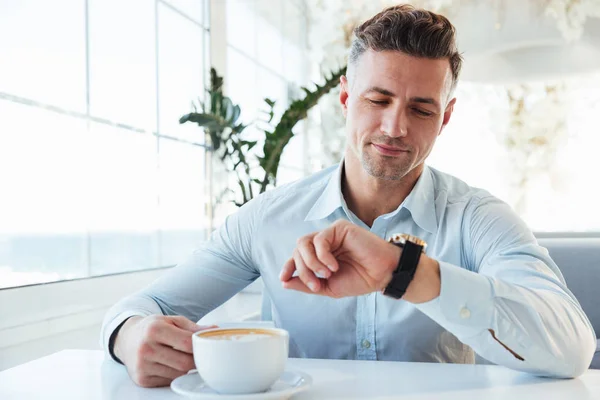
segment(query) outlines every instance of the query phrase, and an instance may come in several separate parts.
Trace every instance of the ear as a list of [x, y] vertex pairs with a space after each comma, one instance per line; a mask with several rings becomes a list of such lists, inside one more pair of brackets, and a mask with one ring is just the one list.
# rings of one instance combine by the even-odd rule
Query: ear
[[449, 122], [453, 112], [454, 106], [456, 102], [456, 98], [453, 98], [448, 104], [444, 112], [443, 121], [442, 125], [440, 129], [439, 135]]
[[341, 104], [344, 117], [348, 116], [347, 115], [347, 103], [349, 95], [349, 88], [348, 81], [346, 77], [347, 76], [341, 76], [340, 79], [340, 93], [339, 97], [340, 103]]

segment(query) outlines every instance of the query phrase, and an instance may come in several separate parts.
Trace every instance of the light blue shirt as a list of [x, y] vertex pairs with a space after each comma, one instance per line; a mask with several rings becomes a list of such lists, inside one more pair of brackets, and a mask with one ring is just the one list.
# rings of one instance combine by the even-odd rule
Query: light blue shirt
[[[133, 315], [183, 315], [195, 322], [261, 276], [269, 315], [277, 326], [290, 331], [290, 357], [469, 363], [474, 362], [474, 351], [490, 362], [537, 374], [564, 377], [578, 376], [588, 367], [596, 347], [595, 333], [589, 321], [545, 248], [539, 246], [531, 231], [507, 205], [483, 190], [471, 187], [456, 178], [426, 166], [412, 192], [393, 212], [379, 216], [369, 228], [348, 209], [341, 191], [342, 163], [300, 181], [279, 187], [256, 198], [231, 215], [189, 259], [171, 270], [147, 288], [117, 303], [107, 314], [103, 326], [104, 349], [108, 352], [109, 337], [124, 320]], [[441, 295], [430, 302], [418, 305], [372, 293], [365, 296], [335, 299], [283, 289], [278, 278], [283, 265], [291, 255], [299, 237], [325, 228], [338, 219], [347, 219], [385, 239], [395, 233], [410, 233], [428, 242], [427, 255], [439, 261], [441, 274]], [[518, 359], [493, 338], [489, 330], [505, 345], [525, 360]]]

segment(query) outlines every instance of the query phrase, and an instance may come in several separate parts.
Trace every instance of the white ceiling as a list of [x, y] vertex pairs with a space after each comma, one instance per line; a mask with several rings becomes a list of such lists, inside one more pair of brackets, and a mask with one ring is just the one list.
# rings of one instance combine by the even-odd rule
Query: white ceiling
[[464, 68], [461, 79], [465, 81], [492, 82], [518, 82], [551, 78], [600, 71], [600, 18], [588, 18], [581, 38], [574, 41], [567, 41], [557, 27], [556, 18], [544, 15], [541, 10], [525, 0], [505, 0], [504, 12], [499, 12], [484, 1], [461, 8], [451, 19], [457, 30], [459, 47], [465, 58]]

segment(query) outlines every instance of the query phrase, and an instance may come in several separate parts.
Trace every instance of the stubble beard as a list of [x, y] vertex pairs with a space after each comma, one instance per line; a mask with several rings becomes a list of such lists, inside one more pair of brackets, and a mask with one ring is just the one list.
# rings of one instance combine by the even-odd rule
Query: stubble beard
[[[361, 161], [363, 168], [368, 174], [378, 179], [384, 180], [397, 181], [405, 177], [411, 169], [411, 163], [407, 153], [400, 157], [387, 157], [369, 152], [365, 147], [362, 152]], [[374, 153], [377, 150], [373, 150]]]

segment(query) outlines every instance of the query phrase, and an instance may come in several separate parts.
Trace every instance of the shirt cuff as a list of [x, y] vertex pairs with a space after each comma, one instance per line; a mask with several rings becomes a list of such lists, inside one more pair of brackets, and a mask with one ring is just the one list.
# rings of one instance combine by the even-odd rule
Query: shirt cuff
[[440, 295], [436, 298], [426, 303], [414, 304], [418, 309], [461, 340], [480, 334], [482, 330], [493, 329], [493, 305], [494, 293], [491, 278], [445, 262], [439, 262], [441, 284]]

